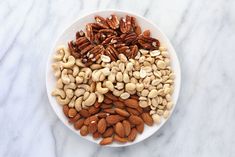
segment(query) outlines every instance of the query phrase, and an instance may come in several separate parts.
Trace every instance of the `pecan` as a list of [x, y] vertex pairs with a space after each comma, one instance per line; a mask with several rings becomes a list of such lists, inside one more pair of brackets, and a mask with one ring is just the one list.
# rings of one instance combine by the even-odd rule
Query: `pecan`
[[108, 46], [105, 50], [105, 55], [109, 56], [112, 61], [116, 60], [117, 58], [118, 53], [113, 46], [109, 45]]
[[134, 33], [130, 33], [128, 34], [124, 37], [124, 41], [126, 45], [128, 45], [135, 41], [137, 37], [138, 36]]
[[138, 42], [143, 48], [151, 50], [158, 49], [160, 45], [160, 42], [156, 39], [151, 37], [147, 37], [147, 36], [142, 35], [140, 36], [139, 37]]
[[86, 27], [86, 31], [88, 39], [92, 42], [94, 41], [94, 34], [92, 26], [92, 24], [87, 24]]
[[76, 38], [77, 40], [80, 36], [81, 37], [85, 36], [85, 33], [81, 30], [77, 32], [76, 34]]
[[73, 42], [72, 41], [68, 43], [68, 46], [71, 54], [76, 58], [80, 58], [81, 57], [80, 53], [76, 52], [75, 48], [74, 47]]
[[82, 50], [81, 51], [82, 56], [83, 55], [87, 53], [89, 51], [95, 46], [92, 45], [90, 45], [88, 46]]
[[143, 36], [148, 37], [150, 37], [150, 30], [146, 30], [143, 32]]
[[123, 33], [127, 33], [131, 31], [131, 17], [127, 15], [126, 18], [125, 20], [125, 18], [121, 18], [120, 23], [120, 31]]
[[100, 16], [95, 16], [95, 18], [96, 22], [103, 25], [103, 27], [105, 27], [109, 28], [109, 26], [106, 21], [105, 18], [104, 18]]
[[109, 34], [113, 35], [117, 35], [117, 32], [111, 29], [102, 29], [98, 31], [101, 33], [102, 33], [106, 35], [111, 35]]
[[130, 54], [131, 54], [130, 58], [134, 58], [137, 54], [138, 50], [138, 46], [136, 45], [132, 46], [130, 46], [130, 50], [131, 50]]
[[76, 40], [76, 45], [78, 45], [78, 46], [86, 42], [88, 42], [88, 39], [85, 37], [81, 37], [77, 39]]
[[116, 15], [111, 15], [110, 17], [106, 19], [107, 22], [110, 27], [111, 28], [115, 30], [115, 29], [119, 28], [119, 21]]

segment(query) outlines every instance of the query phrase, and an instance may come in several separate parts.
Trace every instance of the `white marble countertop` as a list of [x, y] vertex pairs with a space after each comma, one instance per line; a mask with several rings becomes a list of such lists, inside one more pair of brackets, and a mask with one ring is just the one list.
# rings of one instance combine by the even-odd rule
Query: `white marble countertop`
[[[0, 0], [0, 7], [0, 96], [0, 157], [19, 157], [39, 157], [46, 156], [51, 157], [74, 156], [91, 157], [95, 156], [102, 157], [118, 156], [129, 157], [145, 156], [152, 157], [158, 156], [163, 157], [171, 156], [178, 157], [198, 156], [205, 157], [211, 156], [218, 157], [222, 156], [231, 157], [235, 155], [235, 96], [235, 1], [229, 0], [199, 0], [195, 1], [191, 0], [134, 0], [73, 0], [69, 1], [63, 0], [51, 1], [27, 0], [18, 2], [17, 0]], [[81, 138], [75, 134], [62, 124], [52, 110], [47, 97], [45, 83], [45, 70], [48, 54], [53, 42], [61, 31], [78, 17], [94, 10], [107, 8], [128, 10], [146, 17], [156, 23], [167, 35], [174, 45], [181, 63], [182, 71], [182, 88], [177, 107], [170, 120], [155, 134], [141, 143], [126, 148], [103, 148]]]

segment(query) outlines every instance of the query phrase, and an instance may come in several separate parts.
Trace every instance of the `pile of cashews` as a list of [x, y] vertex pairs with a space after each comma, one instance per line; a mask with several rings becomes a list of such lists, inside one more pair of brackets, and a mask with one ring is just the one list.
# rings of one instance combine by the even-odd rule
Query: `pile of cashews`
[[175, 76], [170, 65], [170, 57], [167, 51], [164, 47], [160, 47], [159, 50], [150, 51], [142, 49], [138, 52], [137, 56], [133, 59], [129, 59], [123, 54], [118, 54], [118, 61], [112, 61], [107, 55], [101, 55], [100, 59], [89, 67], [87, 67], [82, 63], [80, 59], [75, 59], [70, 53], [68, 48], [64, 46], [60, 46], [57, 50], [54, 56], [54, 62], [52, 66], [54, 74], [57, 79], [56, 87], [51, 94], [56, 97], [57, 102], [62, 105], [68, 105], [69, 107], [73, 107], [78, 111], [93, 105], [97, 100], [100, 104], [104, 99], [104, 94], [111, 92], [116, 96], [122, 99], [128, 99], [130, 95], [137, 94], [139, 97], [139, 105], [144, 108], [150, 106], [151, 110], [150, 113], [155, 121], [159, 121], [160, 116], [167, 117], [173, 104], [171, 99], [174, 88], [174, 80]]

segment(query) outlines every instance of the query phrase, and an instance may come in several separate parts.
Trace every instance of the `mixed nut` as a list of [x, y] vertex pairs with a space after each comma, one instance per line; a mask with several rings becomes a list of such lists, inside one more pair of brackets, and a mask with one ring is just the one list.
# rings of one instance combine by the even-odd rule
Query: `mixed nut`
[[56, 99], [59, 104], [63, 105], [64, 114], [68, 117], [69, 122], [73, 124], [75, 129], [80, 130], [80, 135], [85, 136], [89, 134], [93, 135], [94, 139], [103, 138], [100, 142], [101, 145], [109, 144], [115, 141], [123, 143], [134, 140], [138, 133], [142, 133], [144, 129], [144, 123], [152, 127], [154, 122], [158, 124], [161, 122], [161, 118], [167, 118], [173, 105], [172, 99], [172, 95], [174, 88], [174, 76], [170, 63], [170, 57], [166, 48], [162, 47], [157, 39], [150, 37], [150, 31], [146, 30], [142, 32], [134, 17], [127, 16], [119, 19], [116, 15], [111, 15], [110, 19], [97, 16], [95, 18], [95, 22], [86, 25], [86, 32], [80, 31], [76, 34], [76, 40], [68, 43], [68, 47], [64, 46], [59, 47], [54, 57], [55, 62], [52, 65], [57, 82], [52, 94]]

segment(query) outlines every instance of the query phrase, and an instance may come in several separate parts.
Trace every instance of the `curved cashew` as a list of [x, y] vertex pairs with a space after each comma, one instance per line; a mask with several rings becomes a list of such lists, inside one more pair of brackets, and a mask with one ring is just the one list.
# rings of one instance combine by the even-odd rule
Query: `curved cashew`
[[78, 75], [79, 71], [79, 67], [76, 65], [74, 66], [73, 67], [73, 71], [72, 75], [75, 77]]
[[85, 89], [76, 89], [74, 94], [78, 97], [82, 96], [85, 92]]
[[103, 67], [99, 64], [93, 64], [89, 67], [93, 70], [97, 70], [102, 68]]
[[99, 79], [99, 81], [104, 81], [105, 80], [105, 76], [102, 72]]
[[104, 95], [99, 93], [99, 92], [96, 91], [95, 93], [96, 93], [98, 100], [97, 99], [98, 103], [102, 103], [104, 100]]
[[57, 78], [61, 76], [61, 73], [62, 67], [59, 67], [61, 66], [57, 63], [53, 63], [52, 66], [52, 68], [54, 72], [55, 77], [57, 77]]
[[63, 83], [65, 84], [69, 84], [70, 82], [70, 80], [67, 73], [68, 72], [67, 69], [65, 69], [62, 71], [61, 78]]
[[110, 90], [107, 88], [102, 88], [101, 83], [102, 82], [98, 82], [96, 85], [96, 89], [99, 93], [104, 94], [108, 92]]
[[64, 85], [61, 79], [61, 78], [57, 80], [56, 87], [62, 89]]
[[108, 76], [108, 80], [112, 82], [115, 82], [115, 75], [116, 74], [112, 73]]
[[62, 60], [60, 64], [65, 68], [71, 68], [75, 63], [75, 58], [73, 56], [69, 56], [68, 59], [68, 61], [66, 62], [62, 62]]
[[83, 97], [78, 97], [75, 101], [75, 108], [78, 112], [79, 111], [82, 109], [82, 101]]
[[92, 79], [94, 82], [98, 82], [101, 74], [101, 71], [99, 70], [94, 70], [92, 73]]
[[113, 91], [114, 90], [114, 86], [112, 82], [111, 81], [107, 81], [106, 80], [105, 85], [110, 91]]
[[73, 75], [69, 74], [68, 76], [70, 80], [71, 83], [74, 83], [75, 81], [75, 77], [74, 79]]
[[60, 96], [61, 98], [65, 98], [65, 92], [61, 89], [56, 88], [56, 89], [53, 90], [51, 94], [53, 96]]
[[84, 78], [85, 74], [85, 72], [79, 72], [78, 75], [79, 76]]
[[83, 100], [85, 100], [89, 97], [90, 93], [91, 92], [86, 91], [83, 96]]
[[77, 84], [81, 84], [83, 81], [83, 77], [77, 76], [76, 79], [75, 79]]
[[71, 99], [70, 100], [67, 96], [65, 99], [63, 99], [59, 96], [56, 97], [57, 102], [61, 105], [65, 105], [69, 103]]
[[79, 88], [82, 88], [86, 90], [84, 91], [90, 91], [90, 86], [86, 84], [81, 84], [76, 86]]
[[67, 97], [71, 99], [74, 95], [74, 93], [72, 89], [66, 89], [66, 91], [65, 92]]
[[77, 63], [75, 64], [80, 67], [84, 67], [86, 66], [82, 63], [81, 59], [76, 59], [75, 63]]
[[76, 96], [74, 96], [69, 103], [68, 106], [72, 108], [75, 106], [75, 102]]
[[94, 93], [90, 93], [86, 100], [82, 102], [82, 106], [91, 106], [95, 103], [96, 99], [96, 94]]
[[75, 83], [71, 83], [64, 86], [64, 88], [65, 92], [67, 89], [74, 89], [72, 90], [76, 89], [76, 84]]
[[59, 61], [61, 61], [63, 58], [65, 53], [64, 50], [65, 46], [63, 46], [65, 45], [61, 46], [56, 50], [56, 54], [54, 56], [54, 60]]
[[110, 75], [111, 71], [110, 73], [110, 68], [106, 67], [106, 68], [101, 69], [102, 73], [106, 76]]
[[70, 53], [67, 47], [65, 47], [64, 50], [65, 53], [63, 59], [64, 62], [67, 62], [67, 60], [70, 55]]
[[116, 89], [113, 90], [113, 95], [117, 96], [118, 98], [124, 91], [125, 90], [120, 90], [120, 91]]
[[82, 68], [81, 71], [82, 72], [86, 73], [84, 75], [84, 83], [87, 83], [87, 80], [90, 79], [90, 78], [92, 74], [92, 70], [89, 68]]

